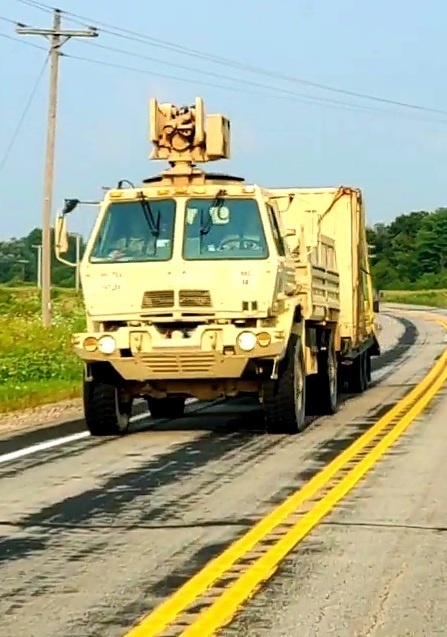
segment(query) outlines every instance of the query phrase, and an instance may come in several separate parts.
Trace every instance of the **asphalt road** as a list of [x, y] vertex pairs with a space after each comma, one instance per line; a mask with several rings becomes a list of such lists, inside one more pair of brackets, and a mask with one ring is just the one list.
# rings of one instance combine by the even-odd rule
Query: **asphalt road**
[[[121, 637], [136, 619], [150, 610], [249, 527], [302, 484], [377, 420], [383, 412], [424, 375], [446, 344], [441, 327], [408, 316], [400, 323], [384, 318], [383, 340], [387, 349], [373, 372], [376, 384], [362, 396], [346, 401], [335, 417], [315, 420], [301, 437], [265, 436], [259, 425], [259, 413], [249, 401], [235, 401], [206, 408], [174, 424], [140, 421], [134, 434], [119, 440], [100, 441], [84, 438], [2, 463], [2, 455], [53, 436], [66, 435], [76, 424], [0, 441], [0, 634], [11, 637]], [[302, 543], [271, 582], [255, 597], [223, 635], [329, 635], [397, 637], [441, 634], [445, 596], [446, 554], [442, 533], [447, 524], [442, 505], [445, 488], [447, 443], [443, 414], [444, 403], [441, 399], [426, 418], [415, 424], [399, 445], [332, 515]]]

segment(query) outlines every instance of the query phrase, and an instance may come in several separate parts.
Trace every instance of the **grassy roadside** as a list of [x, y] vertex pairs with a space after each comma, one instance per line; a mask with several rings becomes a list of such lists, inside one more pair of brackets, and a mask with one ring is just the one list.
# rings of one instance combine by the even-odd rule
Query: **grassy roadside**
[[47, 331], [41, 326], [40, 297], [37, 288], [25, 287], [20, 288], [0, 287], [0, 413], [10, 412], [79, 397], [81, 388], [81, 363], [70, 351], [70, 336], [73, 331], [82, 330], [84, 324], [82, 299], [72, 290], [54, 288], [52, 292], [53, 310], [53, 324]]
[[416, 305], [425, 305], [443, 308], [447, 308], [447, 289], [440, 289], [438, 290], [422, 290], [412, 291], [406, 290], [398, 291], [386, 290], [382, 292], [382, 302], [397, 303]]
[[[84, 326], [84, 315], [82, 297], [71, 290], [55, 287], [52, 292], [53, 308], [53, 326], [46, 331], [41, 327], [40, 296], [37, 289], [32, 287], [0, 287], [0, 414], [80, 397], [82, 364], [71, 352], [70, 339], [72, 332], [82, 330]], [[447, 290], [425, 290], [423, 291], [384, 291], [382, 301], [420, 305], [428, 305], [447, 308]]]

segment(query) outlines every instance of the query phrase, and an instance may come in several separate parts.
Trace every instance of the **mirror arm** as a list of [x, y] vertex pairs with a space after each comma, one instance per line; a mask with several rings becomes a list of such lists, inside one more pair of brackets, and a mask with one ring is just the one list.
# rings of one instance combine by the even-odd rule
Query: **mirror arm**
[[77, 267], [77, 264], [64, 259], [65, 258], [60, 257], [58, 252], [56, 249], [56, 257], [59, 262], [68, 266], [75, 268]]

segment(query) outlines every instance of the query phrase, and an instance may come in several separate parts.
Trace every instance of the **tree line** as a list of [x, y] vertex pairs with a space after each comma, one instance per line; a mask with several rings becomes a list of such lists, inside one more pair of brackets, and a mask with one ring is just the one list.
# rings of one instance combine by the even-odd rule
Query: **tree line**
[[[18, 238], [12, 238], [7, 241], [0, 242], [0, 285], [15, 285], [28, 284], [37, 285], [38, 279], [38, 247], [42, 241], [42, 230], [36, 227], [26, 237]], [[64, 287], [75, 287], [75, 269], [60, 263], [54, 256], [54, 234], [52, 229], [51, 234], [52, 249], [51, 254], [52, 281], [55, 286]], [[69, 234], [69, 252], [63, 256], [69, 261], [76, 262], [76, 236]], [[86, 246], [81, 238], [81, 256]]]
[[[367, 228], [367, 239], [370, 247], [372, 276], [375, 288], [380, 290], [427, 289], [447, 289], [447, 208], [439, 208], [434, 211], [417, 211], [400, 215], [388, 224], [379, 223]], [[41, 244], [42, 230], [36, 227], [26, 237], [0, 242], [0, 284], [20, 285], [24, 283], [37, 285], [38, 276], [38, 251], [37, 246]], [[56, 261], [52, 248], [52, 280], [54, 285], [62, 287], [75, 287], [75, 270]], [[64, 257], [73, 263], [76, 259], [76, 237], [69, 234], [69, 252]], [[81, 239], [81, 256], [86, 246]], [[52, 231], [51, 239], [53, 244], [54, 236]]]
[[375, 288], [385, 290], [406, 290], [443, 289], [447, 288], [447, 208], [439, 208], [434, 211], [418, 211], [400, 215], [388, 224], [379, 223], [367, 229], [367, 238], [370, 246], [371, 268]]

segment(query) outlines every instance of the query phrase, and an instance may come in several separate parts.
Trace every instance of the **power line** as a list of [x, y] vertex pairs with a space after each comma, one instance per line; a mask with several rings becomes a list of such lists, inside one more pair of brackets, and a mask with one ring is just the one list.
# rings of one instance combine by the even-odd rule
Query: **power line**
[[[99, 44], [87, 41], [83, 41], [84, 44], [88, 44], [106, 50], [172, 67], [195, 72], [204, 75], [239, 83], [245, 86], [247, 85], [268, 90], [268, 95], [272, 95], [272, 86], [248, 80], [201, 69], [192, 68], [188, 66], [168, 61], [155, 57], [137, 53], [118, 48]], [[274, 87], [275, 91], [294, 98], [301, 98], [293, 100], [302, 103], [308, 103], [325, 104], [350, 109], [390, 114], [396, 114], [398, 113], [387, 112], [375, 107], [345, 102], [298, 92], [283, 88], [278, 87]], [[112, 63], [79, 56], [68, 55], [62, 54], [66, 57], [113, 67], [124, 70], [131, 70], [135, 72], [143, 72], [143, 70]], [[191, 80], [181, 77], [150, 71], [152, 72], [145, 72], [149, 75], [157, 76], [178, 81], [185, 81], [189, 83]], [[213, 83], [194, 80], [197, 83], [204, 85], [221, 89], [236, 90], [235, 87], [227, 87]], [[239, 92], [244, 92], [250, 94], [267, 95], [264, 93], [249, 91], [245, 89], [237, 88]], [[444, 121], [442, 120], [432, 120], [435, 121]], [[16, 24], [13, 20], [12, 23]]]
[[2, 171], [8, 159], [25, 119], [36, 93], [48, 62], [49, 56], [47, 55], [45, 59], [44, 63], [37, 77], [27, 101], [24, 109], [20, 117], [9, 144], [8, 145], [0, 163], [0, 172]]
[[15, 25], [17, 24], [17, 22], [13, 20], [6, 17], [0, 15], [0, 21], [1, 21]]
[[[134, 72], [150, 76], [160, 77], [189, 84], [193, 83], [222, 90], [242, 92], [249, 95], [257, 95], [279, 99], [286, 98], [290, 101], [303, 104], [312, 104], [339, 108], [343, 110], [358, 111], [373, 114], [402, 117], [415, 121], [439, 123], [447, 123], [445, 119], [425, 118], [415, 117], [395, 111], [386, 110], [370, 105], [370, 106], [349, 102], [345, 102], [311, 94], [298, 92], [288, 89], [251, 81], [244, 78], [240, 78], [195, 68], [154, 57], [118, 48], [99, 44], [88, 41], [81, 42], [109, 51], [189, 71], [237, 83], [242, 86], [227, 86], [213, 82], [207, 82], [183, 76], [178, 76], [150, 70], [138, 68], [82, 56], [67, 54], [60, 52], [61, 56], [98, 65]], [[46, 49], [31, 43], [0, 33], [0, 37], [5, 37], [14, 41], [29, 45], [42, 50]], [[258, 88], [264, 89], [268, 92], [255, 91], [247, 89], [246, 85]]]
[[[253, 73], [267, 76], [271, 78], [297, 83], [322, 90], [328, 91], [396, 106], [403, 108], [438, 114], [447, 115], [447, 111], [428, 107], [422, 105], [390, 99], [365, 93], [332, 86], [298, 77], [282, 74], [260, 67], [243, 63], [232, 59], [207, 53], [186, 47], [181, 46], [171, 42], [143, 34], [121, 27], [117, 27], [105, 22], [96, 20], [68, 11], [62, 11], [74, 21], [78, 21], [85, 26], [86, 22], [98, 25], [104, 33], [129, 40], [143, 42], [150, 45], [210, 61], [226, 66], [230, 66]], [[45, 11], [51, 10], [50, 5], [34, 0], [16, 0], [16, 1], [31, 7]]]
[[[132, 57], [184, 70], [196, 72], [200, 74], [230, 81], [236, 82], [245, 86], [247, 85], [268, 90], [270, 92], [274, 89], [275, 91], [283, 94], [289, 96], [301, 98], [303, 103], [324, 103], [331, 105], [364, 110], [365, 109], [374, 112], [395, 114], [401, 116], [398, 112], [393, 113], [374, 106], [368, 106], [336, 100], [324, 97], [316, 96], [287, 89], [248, 80], [201, 69], [192, 68], [186, 65], [168, 61], [158, 58], [118, 48], [87, 41], [83, 41], [83, 43], [105, 50], [118, 53]], [[170, 79], [183, 79], [179, 78], [171, 77]], [[163, 74], [163, 77], [170, 77]], [[436, 121], [445, 121], [443, 120], [433, 120]], [[213, 83], [212, 86], [218, 86]]]
[[8, 34], [0, 33], [0, 37], [13, 41], [17, 43], [22, 44], [38, 49], [45, 51], [47, 51], [48, 50], [43, 47], [41, 47], [33, 43], [23, 41], [18, 38], [15, 37]]
[[[116, 69], [134, 72], [148, 76], [160, 77], [189, 84], [194, 83], [200, 85], [219, 89], [245, 93], [251, 95], [257, 95], [279, 99], [287, 99], [292, 102], [339, 108], [343, 110], [357, 111], [379, 115], [393, 116], [401, 118], [403, 117], [415, 121], [420, 121], [447, 124], [447, 119], [442, 119], [413, 117], [409, 114], [403, 115], [397, 112], [384, 110], [365, 105], [353, 104], [331, 100], [327, 98], [313, 96], [290, 92], [285, 89], [280, 89], [275, 87], [275, 91], [265, 92], [256, 91], [245, 88], [242, 86], [228, 86], [211, 82], [188, 78], [130, 66], [87, 57], [70, 54], [64, 54], [64, 57]], [[286, 91], [287, 95], [280, 94], [282, 91]], [[271, 88], [264, 85], [258, 85], [267, 88]]]

